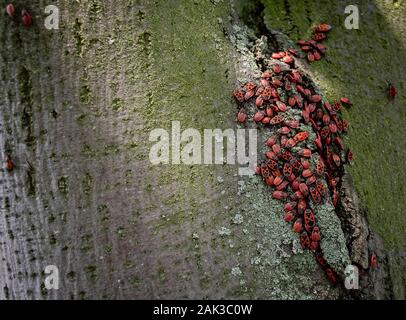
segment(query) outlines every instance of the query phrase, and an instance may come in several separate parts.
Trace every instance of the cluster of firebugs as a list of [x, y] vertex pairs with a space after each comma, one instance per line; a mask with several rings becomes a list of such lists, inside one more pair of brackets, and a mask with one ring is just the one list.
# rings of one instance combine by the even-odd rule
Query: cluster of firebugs
[[[293, 231], [299, 234], [301, 246], [314, 252], [317, 260], [333, 284], [337, 282], [337, 275], [324, 258], [319, 244], [321, 234], [316, 222], [318, 204], [322, 203], [324, 197], [330, 192], [334, 207], [339, 203], [338, 187], [342, 172], [341, 168], [344, 163], [350, 164], [354, 158], [350, 149], [345, 150], [340, 135], [348, 131], [348, 121], [340, 117], [340, 112], [343, 107], [350, 108], [352, 104], [350, 99], [343, 97], [331, 105], [315, 92], [312, 87], [306, 84], [299, 69], [295, 68], [295, 57], [299, 56], [294, 48], [271, 54], [270, 70], [264, 71], [258, 83], [251, 81], [235, 89], [233, 95], [239, 106], [236, 121], [244, 124], [248, 118], [244, 106], [251, 105], [256, 107], [252, 120], [257, 123], [276, 130], [266, 141], [266, 145], [269, 149], [265, 154], [266, 159], [257, 167], [256, 172], [268, 186], [273, 188], [272, 197], [284, 201], [284, 220], [292, 224]], [[326, 51], [326, 47], [319, 45], [319, 41], [326, 39], [325, 35], [332, 27], [327, 24], [322, 24], [315, 27], [312, 40], [307, 41], [301, 40], [298, 43], [307, 54], [306, 58], [310, 62], [318, 61]], [[316, 136], [313, 142], [315, 148], [305, 148], [311, 133], [303, 129], [302, 124], [310, 125]], [[396, 96], [396, 88], [389, 82], [388, 95], [391, 100]], [[291, 107], [301, 111], [298, 116], [289, 116], [287, 112]], [[370, 259], [370, 266], [375, 269], [377, 262], [376, 254], [372, 253]]]
[[[21, 21], [23, 25], [27, 27], [31, 26], [32, 22], [32, 17], [28, 11], [29, 10], [23, 9], [22, 8], [20, 18], [21, 16]], [[11, 19], [16, 20], [16, 11], [15, 6], [11, 3], [10, 3], [6, 5], [5, 10], [7, 14]], [[5, 167], [7, 171], [12, 172], [15, 166], [13, 161], [10, 155], [6, 155], [5, 163]]]
[[[22, 8], [20, 16], [22, 24], [28, 27], [31, 26], [33, 20], [31, 15], [28, 11], [27, 9], [23, 9]], [[7, 4], [5, 10], [7, 14], [11, 19], [16, 20], [16, 11], [15, 7], [12, 3], [8, 3], [10, 4]]]

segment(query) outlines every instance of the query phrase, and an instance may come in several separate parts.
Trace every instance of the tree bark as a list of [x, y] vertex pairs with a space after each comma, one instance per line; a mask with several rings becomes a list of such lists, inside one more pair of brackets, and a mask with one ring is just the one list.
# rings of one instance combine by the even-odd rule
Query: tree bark
[[[336, 298], [342, 294], [341, 289], [331, 287], [311, 254], [298, 249], [297, 237], [281, 219], [282, 205], [271, 199], [269, 192], [258, 179], [238, 177], [238, 166], [222, 165], [152, 165], [149, 158], [151, 129], [162, 128], [170, 132], [172, 121], [180, 121], [182, 130], [191, 127], [198, 129], [234, 128], [235, 105], [230, 96], [247, 56], [238, 51], [223, 31], [233, 31], [230, 17], [235, 15], [233, 1], [100, 1], [59, 1], [60, 30], [44, 29], [45, 1], [30, 1], [29, 8], [35, 22], [29, 29], [3, 15], [0, 20], [0, 154], [11, 156], [15, 164], [13, 172], [1, 169], [0, 254], [0, 299], [7, 299], [265, 298]], [[53, 264], [59, 269], [60, 282], [58, 290], [46, 290], [44, 269]], [[24, 1], [14, 1], [17, 9], [27, 5]]]

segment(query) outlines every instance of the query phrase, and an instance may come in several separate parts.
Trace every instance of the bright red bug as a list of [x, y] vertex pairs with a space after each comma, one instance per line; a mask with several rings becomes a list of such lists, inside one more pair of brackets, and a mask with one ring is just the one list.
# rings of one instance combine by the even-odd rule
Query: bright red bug
[[326, 271], [326, 273], [331, 283], [332, 282], [334, 284], [336, 284], [337, 281], [333, 271], [329, 268], [327, 268]]
[[349, 148], [346, 153], [346, 162], [351, 165], [353, 161], [353, 154], [351, 150]]
[[338, 182], [338, 178], [339, 180], [338, 176], [337, 178], [329, 178], [328, 183], [329, 186], [333, 189], [337, 186]]
[[289, 48], [288, 51], [288, 52], [294, 56], [296, 56], [297, 58], [298, 54], [297, 50], [293, 48]]
[[253, 82], [249, 82], [245, 84], [244, 87], [247, 91], [251, 91], [255, 89], [257, 85]]
[[313, 95], [309, 97], [309, 101], [315, 103], [317, 103], [321, 101], [322, 99], [322, 97], [321, 96], [316, 94], [317, 95]]
[[326, 188], [324, 184], [321, 180], [317, 180], [316, 182], [316, 186], [318, 193], [322, 196], [323, 196], [327, 193]]
[[255, 95], [257, 96], [261, 96], [263, 93], [265, 89], [265, 88], [261, 86], [257, 88]]
[[301, 83], [302, 81], [302, 77], [299, 70], [294, 70], [291, 72], [292, 78], [292, 80], [296, 83]]
[[272, 136], [268, 138], [266, 142], [266, 144], [268, 147], [272, 147], [275, 143], [276, 145], [277, 139], [277, 137], [276, 136]]
[[299, 214], [304, 214], [302, 213], [306, 210], [307, 206], [306, 200], [303, 198], [303, 194], [299, 191], [296, 192], [299, 199], [298, 203], [297, 210]]
[[352, 106], [352, 102], [350, 101], [351, 100], [345, 97], [341, 97], [343, 98], [340, 98], [340, 102], [346, 105], [347, 106]]
[[315, 33], [314, 35], [313, 33], [312, 39], [318, 42], [326, 39], [328, 37], [323, 33]]
[[343, 119], [344, 120], [341, 120], [342, 131], [347, 132], [348, 130], [349, 124], [347, 120]]
[[[322, 118], [323, 123], [326, 127], [327, 126], [330, 124], [330, 116], [328, 114], [324, 114]], [[320, 108], [319, 110], [321, 110]]]
[[283, 174], [285, 177], [289, 177], [292, 174], [293, 170], [292, 166], [288, 163], [285, 163], [283, 167]]
[[296, 177], [294, 173], [292, 173], [288, 178], [288, 180], [291, 184], [296, 178]]
[[334, 100], [333, 107], [335, 112], [337, 112], [341, 110], [341, 104], [339, 102], [335, 101]]
[[309, 161], [305, 159], [302, 159], [301, 162], [303, 169], [305, 170], [309, 169], [310, 165]]
[[281, 183], [281, 184], [276, 187], [276, 190], [279, 191], [285, 190], [288, 185], [289, 185], [289, 181], [285, 180]]
[[263, 94], [262, 93], [262, 98], [265, 100], [270, 100], [271, 97], [275, 95], [275, 93], [274, 88], [270, 87], [266, 87], [268, 88], [265, 88]]
[[301, 233], [303, 229], [302, 224], [302, 219], [298, 218], [295, 222], [293, 226], [293, 231], [297, 233]]
[[5, 167], [8, 172], [12, 172], [13, 171], [15, 166], [13, 161], [10, 155], [6, 155], [6, 158]]
[[394, 100], [397, 94], [397, 90], [393, 83], [389, 81], [387, 87], [387, 91], [389, 99]]
[[288, 195], [286, 192], [280, 191], [275, 191], [272, 193], [272, 197], [275, 199], [279, 199], [280, 200], [285, 199], [289, 196]]
[[266, 164], [268, 168], [272, 170], [276, 170], [278, 168], [278, 164], [275, 160], [271, 158], [271, 159], [268, 160]]
[[321, 137], [324, 139], [327, 139], [325, 138], [329, 137], [330, 133], [330, 130], [328, 126], [326, 126], [322, 128], [320, 132]]
[[261, 167], [259, 166], [258, 165], [255, 169], [255, 174], [257, 175], [261, 175]]
[[310, 248], [310, 250], [315, 251], [319, 249], [319, 242], [317, 241], [311, 241]]
[[321, 237], [320, 235], [320, 231], [318, 227], [316, 226], [315, 226], [312, 231], [311, 236], [312, 241], [319, 241]]
[[294, 96], [292, 96], [288, 98], [288, 102], [289, 106], [293, 107], [294, 105], [295, 107], [296, 101], [296, 100]]
[[284, 210], [285, 212], [294, 210], [296, 208], [297, 204], [296, 202], [287, 202], [284, 206]]
[[335, 189], [334, 187], [333, 192], [332, 198], [334, 207], [336, 207], [338, 203], [339, 199], [339, 195], [336, 188]]
[[304, 110], [302, 112], [302, 117], [305, 123], [308, 123], [310, 119], [310, 116], [308, 111]]
[[286, 126], [284, 126], [277, 130], [277, 133], [281, 135], [285, 135], [289, 133], [290, 132], [290, 128]]
[[274, 177], [271, 175], [265, 178], [265, 183], [270, 186], [272, 186], [274, 183]]
[[264, 117], [261, 122], [263, 124], [268, 124], [270, 122], [270, 118], [268, 117]]
[[313, 51], [314, 60], [317, 61], [321, 60], [321, 54], [316, 50]]
[[235, 89], [233, 93], [234, 96], [237, 101], [241, 103], [244, 102], [244, 97], [245, 95], [243, 91], [238, 89]]
[[292, 64], [290, 63], [294, 62], [294, 59], [289, 55], [285, 55], [282, 59], [283, 62], [287, 64]]
[[273, 151], [269, 151], [265, 153], [265, 155], [268, 159], [272, 159], [276, 156], [274, 152]]
[[275, 77], [276, 78], [272, 78], [272, 84], [277, 87], [280, 87], [284, 84], [279, 79]]
[[292, 152], [286, 151], [284, 152], [283, 152], [281, 156], [285, 161], [290, 162], [290, 161], [293, 157], [291, 153]]
[[283, 176], [276, 176], [273, 182], [273, 183], [275, 186], [279, 186], [283, 181], [283, 179], [284, 181]]
[[292, 90], [292, 86], [290, 82], [287, 80], [285, 80], [285, 82], [284, 87], [285, 91], [289, 91]]
[[281, 147], [286, 148], [286, 144], [288, 140], [287, 136], [286, 135], [282, 135], [280, 139], [280, 141]]
[[242, 107], [237, 114], [236, 121], [239, 123], [244, 123], [246, 120], [247, 116], [244, 109]]
[[333, 140], [333, 141], [337, 147], [341, 150], [344, 150], [344, 145], [341, 139], [342, 138], [336, 137]]
[[316, 170], [318, 174], [323, 175], [324, 175], [325, 169], [325, 165], [323, 160], [320, 156], [316, 165]]
[[276, 144], [275, 143], [272, 147], [272, 149], [275, 154], [279, 154], [281, 152], [281, 148], [280, 145]]
[[335, 134], [338, 130], [338, 129], [337, 125], [333, 122], [331, 122], [328, 127], [329, 127], [329, 129], [330, 133]]
[[282, 70], [280, 65], [276, 63], [276, 64], [273, 65], [272, 69], [275, 74], [277, 74], [281, 73]]
[[319, 264], [323, 267], [325, 267], [327, 264], [327, 262], [323, 256], [321, 252], [317, 252], [319, 253], [316, 253], [316, 259]]
[[[261, 107], [263, 105], [264, 101], [260, 95], [258, 98], [257, 96], [255, 103], [257, 107]], [[239, 101], [238, 98], [236, 98], [238, 102]]]
[[316, 138], [314, 141], [314, 143], [319, 150], [322, 150], [323, 147], [320, 135], [318, 134], [320, 133], [317, 133]]
[[296, 192], [297, 190], [298, 192], [300, 181], [297, 177], [296, 179], [294, 179], [291, 183], [291, 187], [292, 191]]
[[305, 131], [301, 132], [295, 135], [293, 139], [297, 142], [300, 142], [305, 140], [309, 137], [309, 133], [310, 132]]
[[336, 166], [339, 167], [341, 163], [341, 159], [339, 155], [335, 154], [333, 154], [332, 158]]
[[314, 62], [315, 60], [314, 53], [313, 55], [312, 51], [309, 51], [307, 54], [307, 60], [310, 62]]
[[263, 178], [265, 179], [270, 176], [270, 172], [269, 168], [265, 165], [262, 165], [260, 169], [260, 173]]
[[301, 85], [297, 85], [296, 87], [296, 91], [304, 95], [305, 95], [305, 91], [303, 87]]
[[288, 139], [288, 140], [285, 146], [287, 148], [293, 148], [296, 144], [297, 143], [293, 140], [295, 139]]
[[306, 209], [304, 213], [305, 229], [309, 232], [314, 228], [315, 224], [315, 218], [314, 214], [311, 209]]
[[299, 121], [295, 120], [288, 120], [284, 122], [286, 123], [285, 124], [290, 127], [290, 128], [295, 129], [299, 127]]
[[310, 246], [310, 240], [308, 234], [306, 232], [302, 232], [300, 236], [300, 242], [302, 247], [305, 248], [309, 248]]
[[264, 119], [264, 114], [261, 112], [256, 112], [254, 115], [253, 120], [256, 122], [258, 122], [262, 121], [263, 117]]
[[301, 161], [296, 158], [293, 157], [290, 162], [290, 163], [297, 172], [299, 172], [303, 170], [303, 165], [302, 167]]
[[315, 175], [313, 175], [309, 177], [306, 179], [306, 184], [309, 186], [316, 182], [317, 179]]
[[265, 111], [267, 116], [271, 118], [273, 117], [273, 111], [272, 107], [267, 107]]
[[316, 46], [317, 49], [321, 54], [325, 54], [327, 50], [327, 47], [324, 45], [320, 43], [317, 43]]
[[307, 170], [303, 170], [302, 175], [304, 178], [307, 178], [313, 175], [313, 172], [309, 169], [305, 169]]
[[299, 189], [304, 196], [307, 197], [309, 193], [308, 186], [304, 183], [300, 183], [299, 185]]
[[283, 116], [279, 115], [274, 116], [270, 121], [270, 124], [273, 125], [279, 124], [280, 123], [284, 121], [285, 120]]
[[264, 73], [263, 71], [262, 78], [267, 79], [269, 79], [271, 77], [271, 73], [269, 71], [265, 71]]
[[285, 56], [285, 52], [279, 52], [275, 53], [272, 53], [271, 57], [274, 59], [280, 59], [284, 57]]
[[32, 23], [32, 17], [25, 8], [21, 12], [22, 21], [25, 26], [29, 27]]
[[245, 101], [247, 101], [255, 95], [255, 93], [252, 89], [252, 91], [247, 91], [244, 96]]
[[317, 204], [321, 202], [321, 197], [316, 188], [312, 187], [309, 188], [312, 199], [315, 204]]
[[324, 115], [323, 110], [321, 108], [317, 108], [316, 113], [316, 115], [319, 120], [322, 119], [323, 119]]
[[330, 31], [332, 28], [332, 26], [326, 23], [321, 23], [323, 24], [320, 24], [316, 26], [315, 25], [314, 31], [317, 32], [325, 33]]
[[295, 219], [295, 215], [293, 211], [289, 211], [284, 214], [284, 219], [286, 222], [290, 222], [293, 221], [294, 217]]
[[280, 112], [284, 112], [288, 110], [287, 105], [280, 101], [277, 101], [276, 104], [277, 107]]
[[15, 8], [13, 4], [12, 3], [8, 3], [10, 4], [7, 4], [6, 9], [5, 9], [7, 14], [12, 18], [14, 18], [15, 12]]

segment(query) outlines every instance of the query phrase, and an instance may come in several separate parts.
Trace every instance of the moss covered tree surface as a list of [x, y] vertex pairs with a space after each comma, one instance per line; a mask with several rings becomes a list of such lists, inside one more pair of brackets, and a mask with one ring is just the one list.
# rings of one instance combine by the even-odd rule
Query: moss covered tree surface
[[[31, 1], [29, 5], [35, 24], [28, 29], [2, 15], [0, 21], [0, 154], [11, 154], [17, 168], [11, 173], [1, 169], [0, 250], [0, 299], [207, 298], [337, 298], [343, 294], [339, 287], [332, 287], [310, 253], [301, 249], [296, 235], [282, 219], [282, 204], [270, 198], [269, 191], [257, 177], [239, 177], [236, 165], [173, 165], [153, 166], [149, 159], [149, 133], [156, 128], [171, 129], [171, 121], [180, 121], [182, 130], [192, 126], [198, 130], [236, 128], [234, 121], [236, 106], [229, 95], [238, 78], [238, 60], [242, 57], [223, 30], [232, 30], [235, 3], [224, 0], [164, 1], [59, 1], [55, 4], [60, 8], [60, 29], [51, 31], [43, 28], [45, 1]], [[361, 18], [360, 31], [344, 30], [344, 3], [319, 5], [312, 1], [264, 1], [265, 20], [269, 28], [283, 30], [294, 40], [310, 33], [312, 23], [327, 20], [335, 26], [328, 41], [328, 59], [310, 66], [317, 76], [316, 81], [332, 99], [346, 94], [355, 104], [347, 115], [351, 123], [351, 133], [347, 142], [354, 150], [356, 161], [351, 171], [373, 228], [393, 251], [393, 271], [396, 279], [404, 275], [405, 221], [401, 209], [404, 203], [404, 142], [402, 121], [404, 117], [403, 42], [404, 25], [399, 22], [406, 8], [398, 2], [379, 1], [360, 4]], [[46, 290], [44, 270], [47, 265], [58, 265], [61, 281], [59, 290]], [[385, 98], [385, 79], [394, 79], [400, 92], [396, 101], [390, 105]], [[404, 283], [397, 284], [397, 296], [404, 296]], [[20, 10], [25, 1], [19, 0], [14, 3]]]

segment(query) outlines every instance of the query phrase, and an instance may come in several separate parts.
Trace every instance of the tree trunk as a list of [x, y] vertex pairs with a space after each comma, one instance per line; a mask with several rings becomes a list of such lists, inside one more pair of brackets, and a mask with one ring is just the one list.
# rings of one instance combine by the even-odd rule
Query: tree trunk
[[[11, 156], [16, 166], [12, 172], [1, 169], [0, 251], [0, 299], [15, 299], [263, 298], [336, 298], [342, 296], [342, 289], [331, 286], [311, 253], [299, 249], [296, 236], [281, 218], [282, 205], [270, 197], [270, 193], [258, 178], [238, 176], [238, 165], [153, 165], [148, 157], [153, 143], [149, 139], [151, 130], [162, 128], [171, 133], [172, 121], [180, 121], [181, 130], [192, 127], [198, 130], [236, 128], [234, 121], [236, 107], [231, 98], [232, 89], [246, 66], [241, 65], [249, 55], [238, 50], [230, 39], [236, 14], [233, 2], [219, 0], [171, 1], [120, 1], [104, 0], [74, 1], [60, 0], [57, 5], [60, 10], [60, 30], [47, 30], [44, 26], [46, 2], [36, 0], [27, 5], [34, 18], [33, 26], [26, 27], [4, 15], [0, 20], [0, 154]], [[44, 284], [47, 265], [57, 266], [60, 278], [59, 290], [47, 289]], [[14, 1], [19, 11], [26, 2]]]

